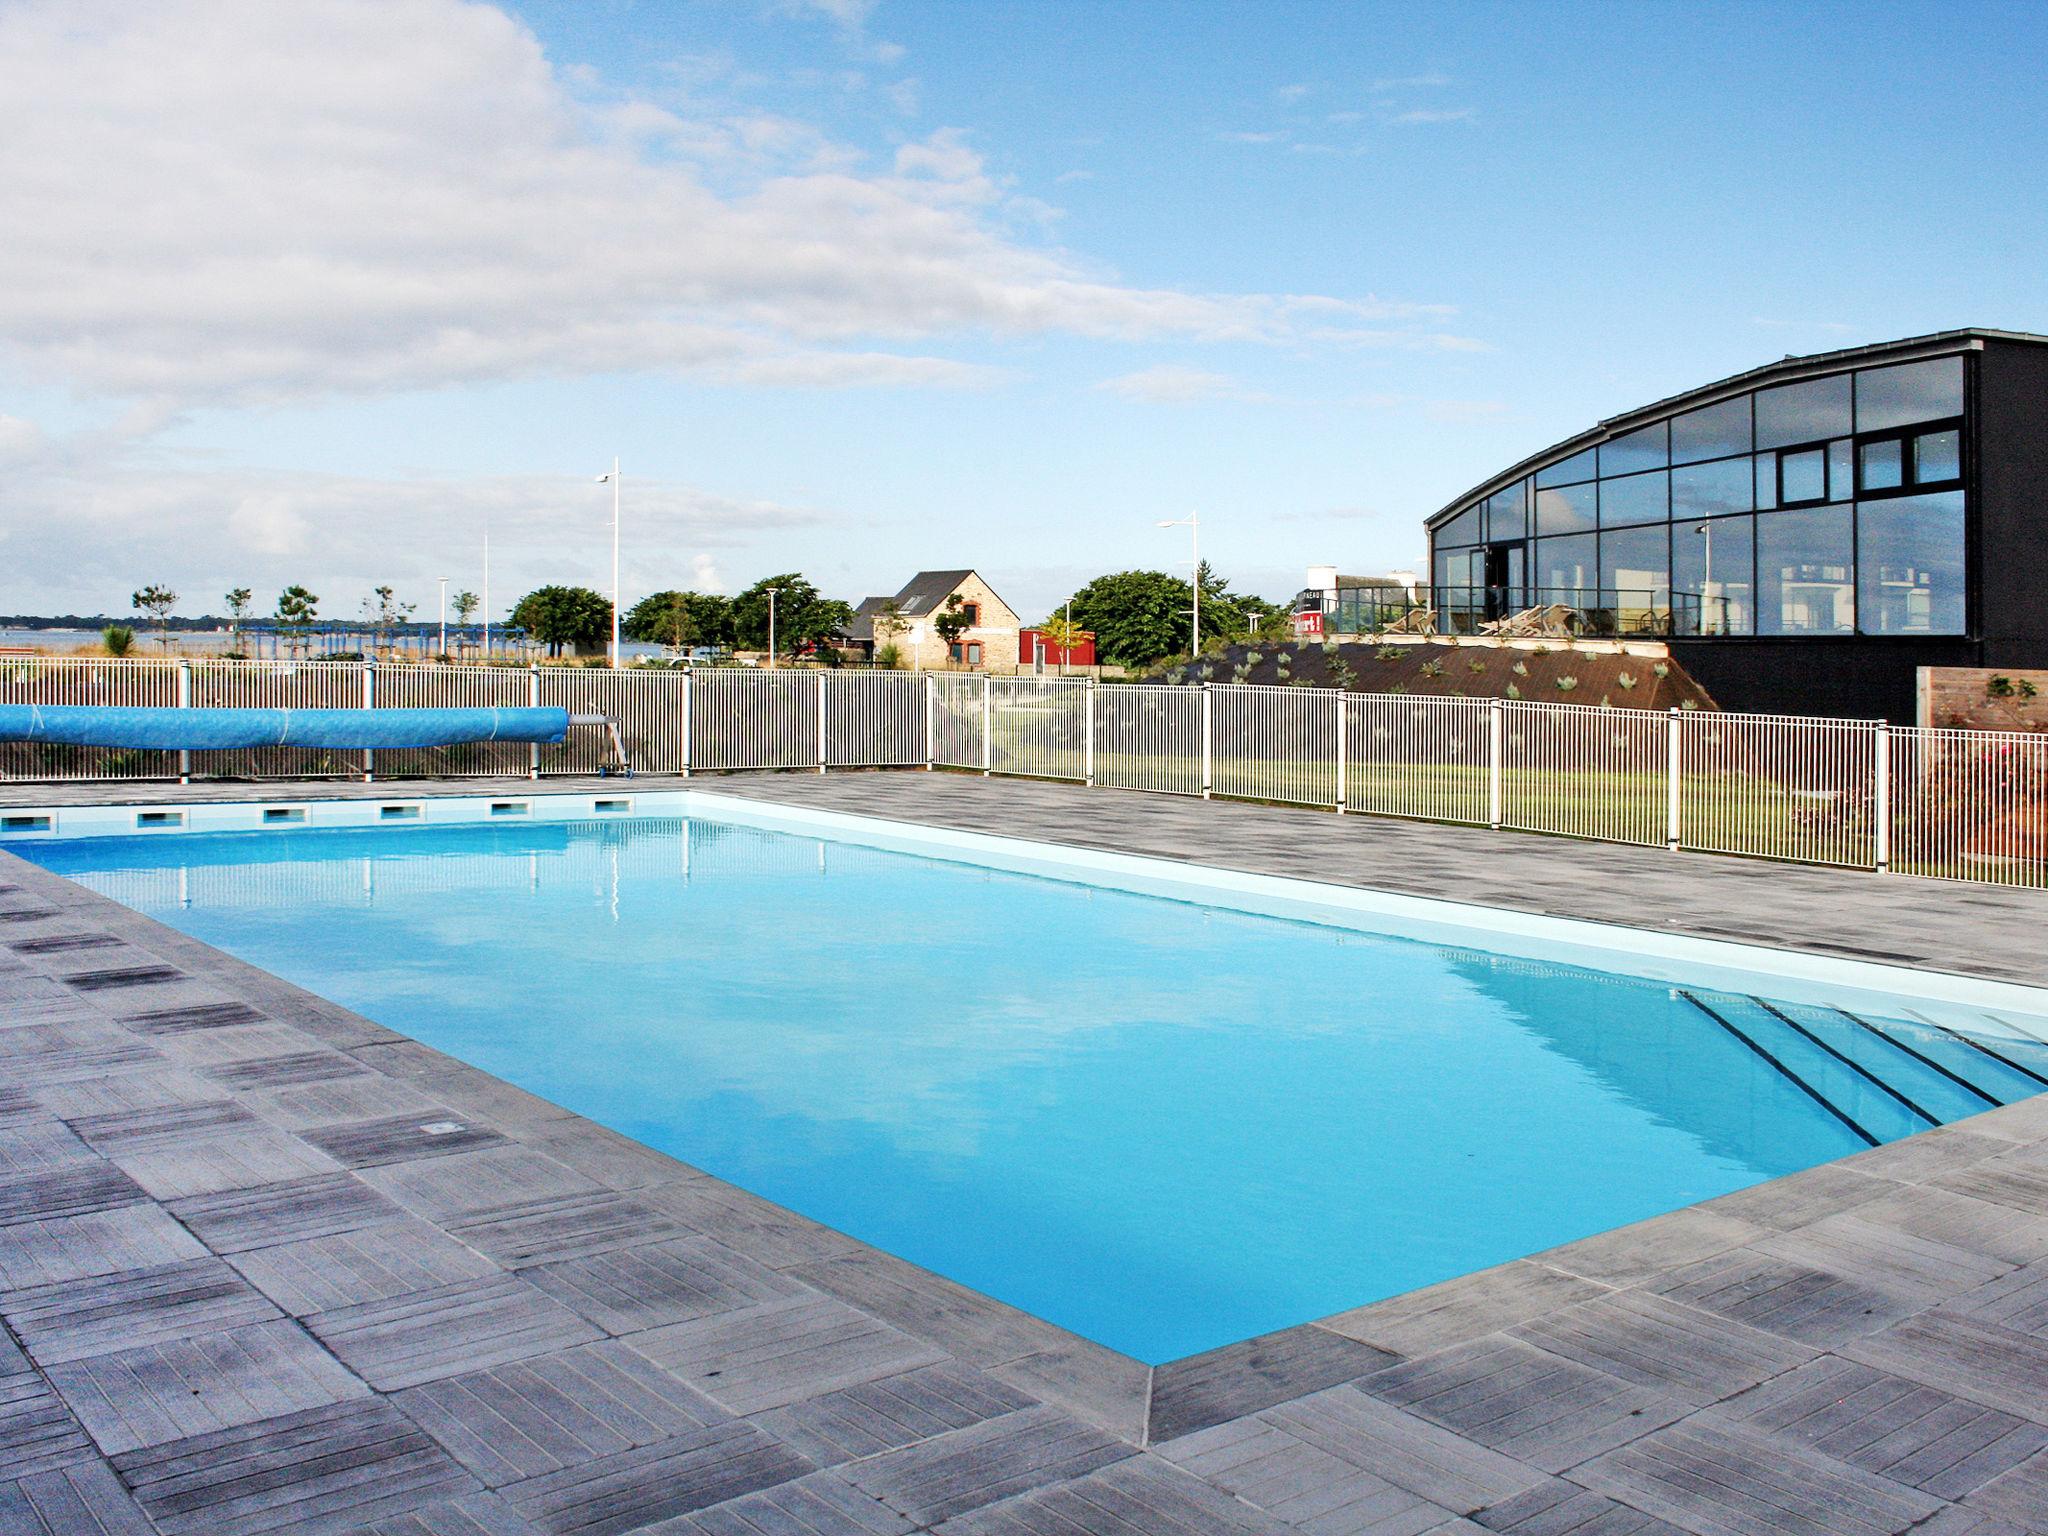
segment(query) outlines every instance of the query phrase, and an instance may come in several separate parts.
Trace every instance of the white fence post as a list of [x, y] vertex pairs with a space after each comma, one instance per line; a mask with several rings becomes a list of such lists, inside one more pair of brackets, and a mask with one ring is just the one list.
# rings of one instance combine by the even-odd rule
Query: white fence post
[[[192, 706], [192, 663], [187, 659], [181, 659], [178, 664], [178, 685], [177, 708], [189, 710]], [[191, 751], [182, 749], [179, 753], [179, 784], [190, 784]]]
[[[362, 707], [366, 710], [375, 708], [375, 659], [364, 660], [362, 668]], [[363, 783], [374, 782], [374, 749], [365, 748], [363, 754]]]
[[1681, 843], [1681, 711], [1675, 707], [1669, 710], [1667, 729], [1667, 817], [1667, 846], [1670, 851], [1678, 851]]
[[936, 680], [930, 673], [924, 673], [925, 745], [925, 768], [928, 772], [936, 770]]
[[817, 732], [817, 761], [818, 771], [821, 775], [826, 772], [828, 759], [827, 729], [827, 673], [821, 670], [817, 674], [816, 728]]
[[1345, 814], [1348, 808], [1347, 727], [1348, 704], [1346, 694], [1340, 690], [1334, 696], [1336, 712], [1335, 733], [1336, 785], [1335, 807], [1338, 814]]
[[692, 751], [693, 680], [691, 667], [686, 666], [682, 669], [680, 735], [681, 776], [688, 777], [691, 771]]
[[[538, 707], [540, 703], [540, 669], [538, 663], [529, 663], [529, 675], [528, 704], [533, 707]], [[529, 779], [537, 781], [539, 776], [540, 748], [537, 742], [530, 745], [529, 752]]]
[[1889, 872], [1891, 849], [1891, 731], [1887, 722], [1878, 722], [1874, 728], [1873, 823], [1875, 868], [1878, 873]]
[[1501, 698], [1489, 699], [1488, 744], [1488, 825], [1496, 831], [1504, 826], [1505, 813], [1504, 757], [1505, 737], [1504, 723], [1505, 707]]
[[983, 679], [983, 712], [982, 772], [985, 777], [992, 773], [992, 676], [985, 673]]
[[1087, 787], [1094, 787], [1096, 783], [1095, 744], [1095, 723], [1097, 680], [1091, 676], [1084, 682], [1084, 782]]
[[1200, 721], [1201, 743], [1200, 792], [1202, 799], [1212, 798], [1212, 702], [1211, 685], [1205, 682], [1200, 685]]

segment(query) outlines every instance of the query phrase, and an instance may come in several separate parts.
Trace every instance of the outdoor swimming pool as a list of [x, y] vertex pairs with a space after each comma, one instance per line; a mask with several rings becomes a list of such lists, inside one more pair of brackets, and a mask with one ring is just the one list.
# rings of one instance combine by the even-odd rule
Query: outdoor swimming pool
[[135, 834], [7, 844], [12, 850], [292, 981], [729, 1181], [1139, 1359], [1156, 1363], [1355, 1306], [1802, 1168], [2039, 1090], [2048, 1050], [1985, 1018], [1990, 1048], [1862, 997], [1848, 1013], [1765, 989], [1687, 984], [1130, 892], [704, 816], [537, 821], [518, 811], [468, 823]]

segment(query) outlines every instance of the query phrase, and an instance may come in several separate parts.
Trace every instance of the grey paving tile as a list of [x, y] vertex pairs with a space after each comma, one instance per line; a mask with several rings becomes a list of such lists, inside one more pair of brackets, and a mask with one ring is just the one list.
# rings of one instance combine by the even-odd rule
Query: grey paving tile
[[296, 1411], [367, 1396], [366, 1388], [294, 1324], [277, 1320], [142, 1345], [45, 1367], [49, 1379], [101, 1449], [110, 1455]]
[[800, 1295], [666, 1326], [630, 1336], [632, 1346], [735, 1413], [744, 1415], [784, 1406], [940, 1361], [943, 1353], [835, 1299], [822, 1296]]
[[285, 1129], [299, 1131], [345, 1122], [407, 1116], [430, 1122], [447, 1109], [418, 1088], [370, 1071], [359, 1076], [280, 1088], [240, 1091], [244, 1101], [255, 1113]]
[[289, 1134], [266, 1126], [138, 1148], [114, 1148], [108, 1156], [154, 1197], [167, 1202], [229, 1191], [304, 1180], [339, 1171], [336, 1162]]
[[134, 1064], [102, 1076], [38, 1085], [34, 1095], [52, 1114], [67, 1120], [159, 1108], [175, 1104], [223, 1103], [226, 1097], [220, 1085], [204, 1081], [188, 1070], [159, 1059], [148, 1063]]
[[523, 1131], [521, 1140], [610, 1189], [632, 1190], [680, 1182], [705, 1176], [698, 1170], [636, 1140], [588, 1121], [553, 1121]]
[[1688, 1404], [1499, 1335], [1395, 1365], [1357, 1382], [1357, 1390], [1420, 1415], [1531, 1466], [1555, 1473], [1678, 1419], [1691, 1410]]
[[642, 1197], [679, 1219], [689, 1230], [714, 1238], [759, 1263], [778, 1269], [795, 1267], [854, 1251], [860, 1246], [854, 1239], [739, 1189], [709, 1178], [646, 1189]]
[[147, 1042], [111, 1024], [93, 1020], [25, 1025], [5, 1031], [10, 1075], [18, 1084], [37, 1086], [97, 1077], [119, 1070], [163, 1061], [161, 1055]]
[[102, 1154], [139, 1152], [158, 1149], [180, 1150], [221, 1136], [263, 1128], [260, 1121], [213, 1086], [203, 1102], [168, 1101], [145, 1108], [117, 1108], [101, 1112], [71, 1114], [66, 1116], [75, 1131]]
[[398, 1394], [394, 1401], [489, 1488], [545, 1475], [725, 1421], [731, 1416], [622, 1344], [604, 1342], [439, 1380]]
[[1524, 1259], [1321, 1319], [1317, 1325], [1397, 1354], [1417, 1354], [1461, 1344], [1608, 1291], [1608, 1286]]
[[1934, 1310], [1906, 1320], [1889, 1329], [1843, 1347], [1841, 1353], [1857, 1361], [2038, 1422], [2048, 1421], [2048, 1339], [1967, 1317]]
[[1084, 1477], [1022, 1494], [967, 1512], [934, 1528], [945, 1536], [1282, 1536], [1292, 1528], [1221, 1493], [1152, 1456], [1136, 1456]]
[[109, 1467], [96, 1460], [58, 1470], [38, 1472], [0, 1485], [0, 1530], [19, 1536], [157, 1536], [156, 1528], [146, 1519]]
[[943, 1362], [835, 1391], [757, 1416], [761, 1426], [820, 1466], [833, 1465], [910, 1445], [920, 1440], [1034, 1406], [1033, 1399], [969, 1367], [953, 1362]]
[[233, 1254], [231, 1262], [256, 1288], [296, 1317], [396, 1297], [500, 1273], [496, 1263], [416, 1218], [404, 1217], [348, 1232], [278, 1244]]
[[1811, 1536], [1818, 1531], [1844, 1536], [1890, 1536], [1920, 1523], [1939, 1510], [1940, 1502], [1903, 1485], [1772, 1440], [1688, 1421], [1662, 1430], [1584, 1465], [1572, 1479], [1702, 1536], [1757, 1536], [1762, 1533]]
[[1133, 1443], [1143, 1444], [1150, 1407], [1151, 1369], [1143, 1363], [1083, 1339], [1072, 1338], [1056, 1346], [988, 1368], [988, 1375], [1017, 1387], [1038, 1401], [1049, 1403]]
[[203, 1195], [171, 1203], [171, 1212], [218, 1254], [231, 1254], [280, 1243], [353, 1231], [400, 1217], [404, 1212], [353, 1175], [338, 1172], [251, 1188]]
[[496, 1275], [311, 1315], [305, 1322], [325, 1346], [379, 1391], [389, 1392], [570, 1347], [602, 1337], [600, 1331], [513, 1275]]
[[117, 1014], [118, 1022], [144, 1036], [170, 1036], [198, 1031], [265, 1022], [265, 1015], [242, 1001], [226, 1001], [144, 1009]]
[[222, 1261], [209, 1257], [180, 1263], [0, 1293], [0, 1312], [30, 1355], [40, 1364], [48, 1365], [278, 1317], [278, 1310]]
[[910, 1522], [845, 1480], [839, 1473], [826, 1469], [707, 1508], [660, 1527], [664, 1536], [910, 1536], [914, 1529]]
[[21, 1221], [0, 1227], [0, 1290], [25, 1288], [174, 1263], [204, 1256], [207, 1250], [178, 1222], [154, 1204], [133, 1204], [83, 1214]]
[[1936, 1184], [1902, 1187], [1897, 1192], [1857, 1206], [1853, 1212], [1861, 1222], [1993, 1259], [2022, 1265], [2048, 1256], [2048, 1206], [2031, 1212], [2003, 1204], [1977, 1199]]
[[115, 1456], [114, 1466], [164, 1536], [255, 1536], [259, 1533], [290, 1532], [297, 1536], [337, 1536], [475, 1490], [475, 1482], [425, 1433], [383, 1400], [369, 1399], [275, 1416]]
[[576, 1465], [561, 1472], [513, 1484], [502, 1492], [507, 1502], [545, 1536], [613, 1536], [650, 1527], [787, 1482], [812, 1470], [805, 1460], [748, 1423], [729, 1421], [667, 1438], [655, 1445]]
[[1625, 1226], [1536, 1255], [1540, 1262], [1575, 1275], [1616, 1286], [1631, 1285], [1666, 1269], [1705, 1258], [1763, 1237], [1767, 1229], [1753, 1222], [1701, 1206]]
[[236, 1092], [266, 1088], [278, 1088], [369, 1075], [366, 1070], [350, 1058], [329, 1050], [306, 1050], [251, 1058], [200, 1068], [200, 1075]]
[[2006, 1207], [2030, 1217], [2038, 1218], [2048, 1207], [2048, 1165], [2023, 1157], [2009, 1155], [1980, 1161], [1968, 1167], [1945, 1172], [1928, 1181], [1932, 1185]]
[[538, 1536], [537, 1529], [516, 1513], [497, 1495], [487, 1492], [437, 1500], [349, 1527], [347, 1536]]
[[2048, 1519], [2048, 1453], [2040, 1453], [1973, 1492], [1966, 1501], [1968, 1507], [1993, 1519], [2010, 1522], [2018, 1529], [2038, 1531]]
[[985, 1421], [847, 1466], [844, 1474], [856, 1486], [918, 1524], [934, 1524], [980, 1506], [1055, 1483], [1063, 1483], [1135, 1454], [1131, 1446], [1052, 1409], [1035, 1407]]
[[533, 1284], [612, 1334], [625, 1334], [806, 1293], [805, 1285], [747, 1259], [711, 1239], [693, 1236], [574, 1257], [536, 1265], [522, 1273]]
[[155, 1039], [156, 1048], [168, 1059], [202, 1072], [243, 1065], [305, 1052], [311, 1042], [301, 1032], [281, 1024], [269, 1022], [189, 1032]]
[[1646, 1282], [1641, 1289], [1686, 1305], [1822, 1348], [1880, 1329], [1918, 1309], [1917, 1300], [1903, 1299], [1837, 1274], [1746, 1247], [1718, 1255]]
[[428, 1220], [443, 1224], [482, 1219], [545, 1199], [599, 1191], [601, 1186], [557, 1162], [523, 1147], [514, 1146], [367, 1168], [359, 1177]]
[[1302, 1327], [1265, 1335], [1160, 1366], [1154, 1369], [1149, 1418], [1149, 1439], [1155, 1444], [1365, 1375], [1394, 1361], [1394, 1354], [1317, 1327]]
[[348, 1166], [356, 1168], [457, 1154], [508, 1143], [508, 1138], [494, 1128], [467, 1119], [453, 1110], [439, 1110], [432, 1114], [411, 1113], [352, 1123], [332, 1124], [302, 1131], [305, 1139]]
[[687, 1229], [671, 1215], [636, 1197], [608, 1191], [535, 1200], [470, 1220], [449, 1224], [451, 1233], [513, 1269], [687, 1235]]
[[[39, 1173], [65, 1166], [98, 1161], [97, 1155], [67, 1127], [54, 1120], [25, 1112], [19, 1120], [11, 1120], [0, 1110], [0, 1178]], [[24, 1112], [40, 1109], [22, 1088], [12, 1090]]]
[[123, 1170], [90, 1154], [86, 1159], [66, 1162], [45, 1169], [0, 1177], [0, 1225], [98, 1212], [139, 1203], [147, 1198], [145, 1191]]
[[1760, 1183], [1705, 1203], [1700, 1209], [1775, 1230], [1791, 1230], [1820, 1218], [1850, 1210], [1904, 1187], [1900, 1184], [1846, 1163], [1835, 1162]]
[[2013, 1268], [2011, 1261], [1869, 1221], [1859, 1211], [1822, 1219], [1792, 1233], [1773, 1234], [1754, 1245], [1761, 1251], [1842, 1275], [1904, 1301], [1925, 1305], [1975, 1287]]
[[1511, 1330], [1511, 1335], [1555, 1355], [1664, 1395], [1703, 1405], [1743, 1389], [1814, 1357], [1815, 1350], [1794, 1341], [1651, 1295], [1631, 1292], [1597, 1300]]
[[21, 1478], [95, 1461], [96, 1451], [85, 1430], [53, 1387], [9, 1342], [6, 1347], [13, 1361], [0, 1366], [0, 1464], [10, 1476]]
[[1979, 1131], [1971, 1124], [1944, 1126], [1855, 1155], [1848, 1165], [1860, 1171], [1904, 1182], [1921, 1182], [2012, 1150], [2010, 1141]]
[[1565, 1481], [1554, 1479], [1477, 1513], [1473, 1518], [1478, 1528], [1508, 1536], [1689, 1536], [1685, 1530]]
[[59, 978], [67, 985], [78, 991], [92, 993], [139, 988], [189, 979], [175, 967], [156, 963], [139, 963], [122, 966], [107, 966], [73, 972]]
[[1488, 1448], [1421, 1417], [1348, 1386], [1336, 1388], [1267, 1410], [1260, 1418], [1304, 1442], [1458, 1514], [1467, 1514], [1540, 1484], [1545, 1476], [1527, 1463]]
[[1830, 1356], [1791, 1371], [1707, 1412], [1713, 1419], [1786, 1440], [1945, 1499], [1959, 1499], [2048, 1447], [2048, 1427], [1852, 1361]]
[[1436, 1530], [1452, 1516], [1443, 1506], [1257, 1417], [1234, 1421], [1176, 1439], [1157, 1453], [1196, 1477], [1314, 1536], [1416, 1536]]
[[1950, 1299], [1941, 1307], [1944, 1312], [1971, 1317], [2038, 1337], [2048, 1337], [2048, 1260], [2014, 1270], [1974, 1290]]
[[891, 1255], [867, 1249], [796, 1267], [792, 1272], [811, 1285], [833, 1294], [956, 1356], [984, 1366], [1005, 1363], [1064, 1342], [1064, 1334], [1032, 1316]]

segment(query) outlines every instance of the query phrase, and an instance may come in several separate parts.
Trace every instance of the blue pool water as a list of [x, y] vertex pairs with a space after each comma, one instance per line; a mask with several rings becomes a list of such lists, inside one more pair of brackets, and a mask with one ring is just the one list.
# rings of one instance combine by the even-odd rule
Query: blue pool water
[[17, 847], [35, 860], [312, 990], [745, 1188], [1147, 1362], [1160, 1362], [1391, 1295], [1862, 1149], [1866, 1134], [1885, 1140], [2034, 1091], [2045, 1050], [2008, 1044], [2011, 1067], [1929, 1026], [1804, 1007], [1264, 917], [713, 821], [650, 820], [117, 837]]

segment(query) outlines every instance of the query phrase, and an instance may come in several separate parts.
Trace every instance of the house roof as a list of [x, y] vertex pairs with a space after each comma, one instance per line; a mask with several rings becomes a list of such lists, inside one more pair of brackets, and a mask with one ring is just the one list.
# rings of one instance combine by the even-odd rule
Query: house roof
[[968, 578], [979, 576], [973, 569], [920, 571], [892, 597], [866, 596], [855, 609], [854, 619], [844, 632], [849, 639], [860, 640], [876, 639], [872, 620], [892, 601], [903, 618], [921, 618], [937, 611]]
[[1602, 420], [1592, 427], [1527, 457], [1476, 486], [1425, 519], [1425, 527], [1432, 528], [1479, 499], [1505, 487], [1533, 471], [1680, 410], [1711, 404], [1719, 399], [1759, 387], [1835, 370], [1846, 364], [1872, 366], [1982, 348], [1985, 340], [2048, 345], [2048, 337], [2027, 333], [1971, 327], [1808, 355], [1793, 355]]

